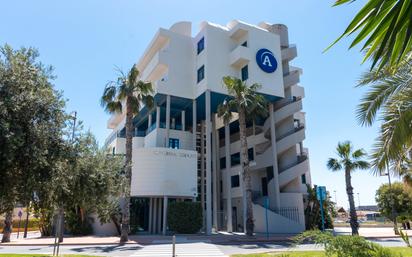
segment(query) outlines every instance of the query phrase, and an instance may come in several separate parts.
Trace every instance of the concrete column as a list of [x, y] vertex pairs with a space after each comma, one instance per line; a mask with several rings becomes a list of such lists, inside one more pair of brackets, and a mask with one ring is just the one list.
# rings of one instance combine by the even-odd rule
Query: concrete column
[[148, 128], [149, 130], [152, 124], [152, 113], [150, 112], [148, 116]]
[[166, 139], [165, 146], [166, 148], [169, 147], [169, 142], [170, 124], [170, 115], [171, 99], [170, 95], [167, 95], [166, 98]]
[[213, 222], [213, 226], [216, 232], [218, 229], [218, 219], [217, 215], [218, 205], [218, 188], [217, 167], [217, 160], [218, 148], [216, 144], [216, 135], [217, 137], [216, 128], [216, 116], [213, 112], [212, 117], [212, 154], [213, 174]]
[[152, 233], [152, 218], [153, 210], [152, 212], [153, 204], [153, 198], [150, 198], [149, 207], [149, 223], [148, 227], [149, 233]]
[[205, 105], [206, 115], [206, 234], [209, 235], [212, 233], [212, 199], [211, 176], [212, 175], [211, 170], [212, 166], [211, 145], [211, 134], [212, 130], [211, 125], [211, 94], [210, 90], [205, 91], [206, 97]]
[[164, 196], [163, 203], [163, 235], [166, 235], [167, 223], [167, 215], [168, 201], [168, 197], [166, 196]]
[[157, 217], [157, 198], [153, 198], [153, 203], [152, 220], [152, 232], [150, 233], [155, 234], [156, 234]]
[[156, 128], [159, 128], [160, 126], [160, 113], [161, 115], [160, 111], [161, 113], [160, 108], [160, 106], [157, 106], [156, 109]]
[[161, 230], [161, 226], [162, 218], [161, 220], [162, 214], [162, 203], [161, 198], [158, 198], [158, 202], [156, 203], [158, 203], [157, 210], [158, 208], [157, 216], [158, 214], [157, 219], [157, 226], [156, 233], [160, 234]]
[[269, 104], [269, 113], [271, 137], [273, 168], [273, 177], [274, 178], [269, 181], [268, 182], [268, 186], [269, 204], [271, 209], [279, 209], [280, 207], [280, 192], [278, 174], [277, 152], [276, 145], [275, 122], [274, 112], [274, 108], [273, 104]]
[[204, 136], [205, 134], [205, 130], [204, 121], [201, 121], [201, 143], [200, 152], [201, 150], [200, 157], [201, 161], [200, 165], [201, 175], [201, 198], [202, 212], [203, 222], [202, 226], [204, 229], [206, 225], [205, 218], [206, 220], [205, 205], [205, 160], [204, 162], [205, 154], [204, 146], [205, 144]]
[[197, 151], [196, 150], [196, 146], [197, 128], [197, 116], [196, 103], [196, 99], [194, 99], [192, 105], [192, 124], [193, 142], [193, 150]]
[[225, 144], [226, 172], [226, 192], [227, 200], [226, 198], [227, 211], [226, 209], [227, 217], [227, 232], [231, 232], [233, 231], [232, 222], [232, 205], [231, 184], [231, 175], [230, 170], [231, 170], [230, 149], [230, 129], [228, 124], [226, 124], [225, 127]]
[[185, 110], [181, 111], [181, 117], [182, 131], [185, 131], [185, 111], [183, 111]]

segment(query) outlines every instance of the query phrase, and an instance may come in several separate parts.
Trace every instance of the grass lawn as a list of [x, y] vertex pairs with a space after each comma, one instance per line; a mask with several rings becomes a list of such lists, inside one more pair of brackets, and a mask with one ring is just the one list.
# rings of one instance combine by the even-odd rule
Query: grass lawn
[[[296, 251], [292, 252], [277, 252], [257, 254], [237, 255], [233, 255], [230, 257], [268, 257], [272, 256], [285, 257], [326, 257], [325, 253], [321, 251]], [[393, 255], [396, 256], [400, 253], [401, 253], [403, 257], [412, 257], [412, 249], [404, 247], [390, 247], [391, 251], [395, 254]]]
[[[4, 253], [0, 253], [0, 257], [49, 257], [52, 255], [36, 254], [16, 254]], [[65, 254], [59, 256], [68, 257], [98, 257], [93, 255], [74, 254], [73, 254]]]

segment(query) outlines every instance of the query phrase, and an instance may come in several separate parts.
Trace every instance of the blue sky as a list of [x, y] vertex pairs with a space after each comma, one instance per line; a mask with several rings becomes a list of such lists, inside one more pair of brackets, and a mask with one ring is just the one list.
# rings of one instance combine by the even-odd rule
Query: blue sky
[[[298, 57], [293, 61], [293, 65], [303, 68], [301, 83], [305, 88], [304, 110], [307, 114], [307, 138], [304, 145], [309, 148], [313, 184], [326, 186], [332, 193], [336, 190], [338, 205], [348, 207], [345, 191], [344, 176], [342, 172], [333, 173], [327, 170], [325, 165], [327, 158], [335, 155], [334, 150], [338, 141], [350, 140], [359, 148], [370, 149], [377, 134], [377, 126], [370, 128], [360, 127], [355, 120], [355, 110], [363, 91], [354, 87], [361, 73], [367, 69], [367, 65], [361, 65], [362, 56], [357, 49], [347, 51], [350, 40], [344, 40], [326, 53], [321, 53], [344, 29], [364, 1], [358, 1], [350, 5], [332, 8], [333, 1], [303, 0], [272, 0], [262, 1], [218, 0], [198, 1], [164, 0], [138, 1], [134, 0], [101, 1], [45, 1], [1, 0], [2, 12], [0, 26], [0, 44], [8, 43], [14, 47], [31, 46], [38, 48], [41, 62], [55, 66], [56, 88], [64, 91], [64, 95], [68, 100], [67, 111], [76, 110], [85, 127], [90, 129], [102, 143], [109, 132], [106, 128], [107, 115], [99, 105], [99, 98], [107, 81], [116, 78], [115, 67], [127, 69], [136, 62], [159, 27], [169, 28], [173, 23], [183, 20], [192, 21], [194, 34], [201, 21], [207, 20], [216, 23], [225, 24], [235, 18], [255, 25], [261, 21], [286, 24], [289, 28], [289, 41], [298, 46]], [[376, 188], [388, 179], [374, 177], [367, 171], [359, 171], [352, 175], [355, 194], [359, 193], [361, 205], [374, 204], [374, 196]]]

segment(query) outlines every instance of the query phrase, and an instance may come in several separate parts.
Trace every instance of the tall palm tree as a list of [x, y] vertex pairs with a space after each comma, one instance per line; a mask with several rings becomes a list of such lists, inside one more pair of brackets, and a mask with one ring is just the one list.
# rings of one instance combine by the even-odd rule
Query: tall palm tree
[[246, 118], [253, 118], [259, 116], [264, 116], [267, 112], [267, 106], [265, 98], [256, 92], [261, 88], [261, 85], [257, 84], [248, 85], [238, 78], [229, 76], [225, 76], [223, 79], [223, 83], [228, 92], [229, 96], [222, 104], [218, 106], [218, 116], [223, 118], [224, 122], [227, 124], [232, 119], [232, 112], [237, 112], [239, 120], [239, 127], [241, 150], [244, 186], [244, 192], [246, 195], [246, 235], [251, 236], [253, 235], [254, 227], [253, 208], [252, 201], [252, 191], [250, 169], [249, 164], [247, 140], [246, 129]]
[[[412, 58], [407, 58], [395, 69], [372, 70], [363, 74], [358, 86], [369, 86], [368, 90], [362, 98], [357, 111], [358, 122], [365, 126], [369, 126], [373, 124], [377, 118], [381, 120], [380, 132], [375, 144], [372, 156], [372, 165], [375, 171], [381, 172], [394, 163], [403, 162], [411, 157], [412, 141]], [[392, 170], [400, 174], [396, 164]]]
[[[372, 69], [378, 63], [380, 68], [385, 67], [393, 67], [398, 65], [406, 55], [412, 51], [412, 0], [368, 0], [361, 10], [356, 15], [343, 33], [332, 45], [339, 41], [342, 37], [357, 34], [351, 43], [350, 48], [363, 42], [361, 50], [366, 52], [364, 60], [372, 59]], [[353, 2], [357, 0], [335, 0], [335, 6]]]
[[333, 171], [344, 169], [345, 173], [346, 191], [348, 198], [350, 210], [350, 223], [352, 231], [352, 235], [358, 235], [358, 229], [359, 225], [358, 223], [354, 200], [353, 193], [353, 189], [351, 181], [351, 174], [354, 170], [359, 169], [369, 169], [369, 163], [363, 159], [367, 155], [365, 151], [361, 149], [354, 150], [352, 144], [348, 141], [343, 142], [339, 142], [337, 147], [336, 152], [339, 158], [337, 159], [333, 158], [329, 158], [327, 162], [327, 168]]
[[133, 117], [138, 114], [143, 105], [144, 105], [151, 109], [154, 101], [152, 95], [154, 91], [151, 83], [142, 81], [140, 79], [139, 72], [136, 66], [133, 66], [127, 75], [121, 72], [116, 81], [109, 82], [106, 86], [101, 100], [101, 104], [108, 113], [125, 113], [126, 117], [125, 127], [126, 131], [126, 143], [125, 166], [125, 184], [123, 195], [124, 199], [122, 209], [122, 217], [121, 236], [120, 241], [124, 242], [128, 241], [130, 213], [130, 192], [132, 172], [132, 154], [133, 124]]

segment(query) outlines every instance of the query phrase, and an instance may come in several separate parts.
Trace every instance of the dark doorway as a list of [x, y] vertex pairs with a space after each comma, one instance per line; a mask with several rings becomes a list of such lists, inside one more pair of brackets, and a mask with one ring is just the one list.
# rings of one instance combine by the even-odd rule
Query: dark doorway
[[263, 196], [267, 196], [268, 194], [268, 190], [267, 177], [262, 177], [261, 179], [262, 195]]
[[130, 212], [130, 223], [131, 233], [134, 234], [148, 231], [149, 215], [149, 202], [150, 202], [149, 198], [142, 198], [132, 197], [131, 199]]
[[232, 207], [232, 226], [233, 232], [238, 232], [237, 219], [237, 207]]

